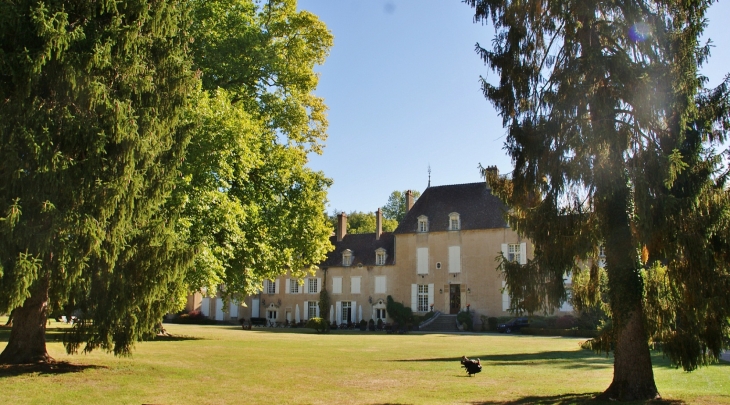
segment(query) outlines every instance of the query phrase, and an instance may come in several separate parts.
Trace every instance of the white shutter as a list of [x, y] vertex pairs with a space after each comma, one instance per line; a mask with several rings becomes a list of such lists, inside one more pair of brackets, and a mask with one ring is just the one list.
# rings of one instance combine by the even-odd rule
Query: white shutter
[[336, 311], [335, 318], [336, 322], [338, 325], [342, 323], [342, 306], [341, 301], [336, 301]]
[[333, 277], [332, 281], [333, 283], [333, 287], [332, 285], [333, 290], [333, 294], [341, 294], [342, 292], [342, 277]]
[[448, 272], [451, 273], [461, 273], [460, 260], [460, 246], [450, 246], [448, 250], [449, 269]]
[[413, 312], [417, 312], [418, 306], [418, 285], [416, 284], [412, 284], [411, 287], [411, 295], [412, 293], [411, 300], [411, 308]]
[[276, 279], [275, 282], [275, 294], [279, 294], [279, 279]]
[[417, 274], [428, 274], [428, 248], [417, 248]]
[[354, 294], [360, 294], [361, 286], [361, 277], [352, 277], [351, 280], [351, 293]]
[[207, 298], [202, 298], [201, 307], [200, 312], [201, 310], [202, 315], [207, 318], [210, 314], [210, 298], [206, 297]]
[[285, 294], [289, 294], [291, 290], [290, 285], [292, 280], [287, 278], [285, 281]]
[[321, 292], [322, 284], [322, 280], [321, 278], [317, 278], [317, 293], [319, 293]]
[[386, 276], [376, 276], [375, 279], [375, 293], [378, 294], [382, 294], [386, 293]]
[[318, 304], [315, 308], [316, 308], [316, 315], [315, 315], [316, 317], [320, 317], [320, 309]]
[[428, 302], [429, 306], [433, 304], [434, 304], [434, 284], [428, 284]]
[[503, 255], [505, 259], [509, 259], [509, 249], [508, 244], [501, 244], [502, 255]]
[[524, 242], [520, 244], [520, 264], [527, 264], [526, 244]]
[[224, 307], [222, 298], [216, 298], [215, 305], [215, 319], [221, 322], [224, 318], [224, 310], [223, 312]]
[[510, 307], [510, 297], [508, 292], [506, 288], [505, 289], [506, 284], [506, 281], [502, 281], [502, 287], [505, 288], [502, 294], [502, 305], [503, 311], [508, 311]]

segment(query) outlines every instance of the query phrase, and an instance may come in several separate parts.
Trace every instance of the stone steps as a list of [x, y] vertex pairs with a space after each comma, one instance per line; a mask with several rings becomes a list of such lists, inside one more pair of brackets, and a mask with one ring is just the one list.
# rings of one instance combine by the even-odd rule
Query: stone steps
[[441, 314], [434, 320], [429, 324], [419, 329], [420, 331], [431, 332], [453, 332], [458, 331], [456, 324], [456, 315], [451, 315]]

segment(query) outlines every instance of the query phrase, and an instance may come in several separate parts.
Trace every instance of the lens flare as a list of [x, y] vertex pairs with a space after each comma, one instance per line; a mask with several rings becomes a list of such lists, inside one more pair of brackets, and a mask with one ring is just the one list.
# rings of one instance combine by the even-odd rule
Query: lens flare
[[633, 41], [638, 42], [642, 42], [648, 39], [651, 35], [651, 28], [647, 23], [640, 22], [633, 25], [629, 30], [629, 36]]

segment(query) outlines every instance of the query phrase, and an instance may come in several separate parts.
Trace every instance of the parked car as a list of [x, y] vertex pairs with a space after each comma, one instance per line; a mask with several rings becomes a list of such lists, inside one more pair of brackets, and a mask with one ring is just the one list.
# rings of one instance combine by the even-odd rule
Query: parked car
[[497, 331], [501, 333], [507, 333], [518, 332], [523, 327], [529, 327], [529, 322], [528, 318], [524, 317], [518, 317], [511, 319], [505, 323], [497, 325]]

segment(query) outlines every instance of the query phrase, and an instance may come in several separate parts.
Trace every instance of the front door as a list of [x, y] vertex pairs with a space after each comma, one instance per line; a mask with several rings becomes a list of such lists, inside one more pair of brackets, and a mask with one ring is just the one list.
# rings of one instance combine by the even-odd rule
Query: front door
[[456, 314], [460, 311], [461, 307], [461, 293], [459, 284], [451, 284], [450, 287], [450, 314]]

